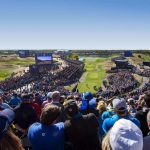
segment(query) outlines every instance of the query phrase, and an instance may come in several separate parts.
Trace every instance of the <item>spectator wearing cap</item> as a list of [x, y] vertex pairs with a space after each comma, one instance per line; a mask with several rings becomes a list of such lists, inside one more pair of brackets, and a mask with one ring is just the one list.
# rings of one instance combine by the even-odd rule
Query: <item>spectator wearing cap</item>
[[128, 109], [129, 113], [130, 113], [134, 116], [136, 112], [135, 100], [132, 98], [130, 98], [127, 100], [128, 104]]
[[12, 109], [8, 104], [3, 102], [3, 94], [0, 93], [0, 110], [7, 109]]
[[118, 120], [114, 125], [111, 130], [107, 133], [102, 142], [102, 150], [142, 150], [143, 148], [143, 136], [141, 131], [132, 121], [125, 119], [121, 118], [123, 119]]
[[[144, 137], [143, 142], [143, 150], [149, 150], [150, 148], [150, 132], [149, 132], [148, 135]], [[147, 122], [149, 129], [149, 131], [150, 131], [150, 111], [149, 111], [147, 115]]]
[[21, 104], [19, 106], [15, 107], [14, 111], [15, 113], [15, 123], [16, 123], [23, 129], [28, 129], [29, 126], [33, 123], [37, 121], [37, 117], [35, 109], [31, 106], [30, 101], [31, 101], [30, 99], [30, 95], [26, 93], [22, 94]]
[[64, 123], [56, 123], [60, 113], [60, 111], [59, 107], [55, 105], [47, 104], [42, 111], [40, 119], [40, 123], [38, 123], [38, 122], [31, 125], [28, 131], [28, 138], [32, 146], [32, 149], [35, 150], [63, 150], [64, 148]]
[[143, 102], [147, 105], [143, 107], [141, 111], [136, 112], [135, 117], [140, 121], [141, 125], [141, 127], [140, 127], [142, 131], [143, 135], [143, 136], [147, 136], [147, 135], [149, 132], [149, 128], [147, 124], [147, 115], [150, 109], [150, 92], [148, 92], [143, 95], [141, 95], [138, 101], [138, 103], [139, 105], [143, 103]]
[[91, 113], [94, 113], [98, 118], [99, 114], [99, 113], [97, 109], [96, 110], [97, 104], [97, 99], [93, 97], [92, 93], [88, 92], [86, 92], [83, 94], [83, 98], [82, 103], [80, 107], [80, 112], [84, 115]]
[[22, 146], [20, 139], [11, 131], [10, 126], [13, 121], [15, 115], [13, 111], [10, 109], [6, 109], [0, 112], [0, 149], [3, 150], [24, 150], [24, 148]]
[[102, 126], [105, 133], [107, 133], [110, 129], [115, 123], [117, 121], [122, 118], [127, 119], [131, 121], [137, 125], [139, 127], [140, 127], [140, 123], [138, 119], [135, 118], [130, 115], [129, 114], [127, 110], [127, 107], [125, 99], [121, 98], [119, 99], [114, 99], [113, 102], [113, 107], [116, 114], [114, 115], [110, 118], [105, 119]]
[[37, 121], [38, 120], [35, 109], [34, 109], [30, 103], [31, 99], [30, 101], [30, 95], [25, 93], [26, 94], [22, 94], [22, 100], [21, 104], [16, 107], [15, 107], [14, 111], [15, 113], [15, 117], [14, 124], [15, 124], [17, 129], [23, 134], [25, 135], [24, 138], [26, 135], [27, 131], [30, 125]]
[[53, 93], [52, 92], [48, 92], [47, 95], [47, 100], [43, 101], [42, 106], [42, 110], [44, 108], [46, 104], [48, 104], [52, 102], [52, 95]]
[[70, 150], [98, 150], [100, 149], [98, 135], [98, 128], [99, 126], [98, 121], [95, 115], [91, 113], [86, 115], [82, 115], [79, 111], [78, 107], [75, 101], [73, 100], [69, 100], [64, 103], [64, 105], [65, 111], [69, 119], [65, 121], [65, 134], [66, 140], [70, 148], [66, 147]]
[[14, 92], [8, 104], [13, 108], [14, 108], [21, 103], [21, 99], [18, 97], [17, 93]]
[[86, 93], [83, 93], [82, 98], [82, 103], [80, 107], [80, 109], [82, 113], [83, 114], [87, 114], [87, 108], [89, 108], [89, 102], [93, 97], [92, 93], [88, 92], [84, 92]]

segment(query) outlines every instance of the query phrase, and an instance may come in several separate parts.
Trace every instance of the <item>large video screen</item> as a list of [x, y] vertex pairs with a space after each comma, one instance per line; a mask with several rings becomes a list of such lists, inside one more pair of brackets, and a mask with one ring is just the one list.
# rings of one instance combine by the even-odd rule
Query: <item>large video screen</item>
[[52, 53], [39, 53], [35, 55], [36, 64], [51, 64], [53, 60]]

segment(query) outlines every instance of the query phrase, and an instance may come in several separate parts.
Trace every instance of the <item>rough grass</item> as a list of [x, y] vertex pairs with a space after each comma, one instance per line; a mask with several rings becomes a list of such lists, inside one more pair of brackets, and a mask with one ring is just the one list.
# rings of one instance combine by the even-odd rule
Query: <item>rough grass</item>
[[[134, 65], [141, 64], [142, 64], [144, 60], [145, 61], [150, 61], [150, 54], [145, 55], [145, 54], [134, 54], [134, 57], [131, 57], [127, 59]], [[137, 57], [140, 55], [141, 57], [142, 58]]]
[[148, 55], [149, 54], [145, 55], [142, 55], [142, 60], [145, 61], [150, 61], [150, 54]]
[[6, 62], [8, 64], [18, 65], [23, 66], [28, 66], [30, 64], [34, 64], [35, 62], [33, 58], [17, 58], [15, 59], [11, 59]]
[[20, 58], [16, 56], [12, 56], [2, 57], [1, 55], [0, 60], [0, 80], [3, 80], [9, 77], [10, 77], [11, 74], [17, 70], [22, 67], [26, 67], [30, 65], [30, 64], [34, 64], [35, 60], [34, 62], [34, 58]]
[[9, 77], [10, 76], [10, 72], [7, 70], [4, 70], [0, 71], [0, 80], [3, 80]]

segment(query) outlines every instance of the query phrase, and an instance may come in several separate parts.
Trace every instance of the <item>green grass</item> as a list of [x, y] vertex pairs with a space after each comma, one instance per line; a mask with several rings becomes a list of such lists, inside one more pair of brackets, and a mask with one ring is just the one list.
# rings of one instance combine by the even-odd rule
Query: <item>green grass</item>
[[97, 72], [92, 72], [94, 73], [88, 73], [87, 75], [87, 79], [92, 80], [98, 79], [98, 77], [99, 77]]
[[0, 80], [3, 80], [9, 77], [10, 76], [10, 72], [8, 70], [4, 69], [5, 70], [1, 70], [0, 73]]
[[150, 61], [150, 54], [146, 54], [148, 55], [142, 55], [142, 60], [145, 61]]
[[[79, 92], [83, 92], [87, 91], [94, 92], [92, 93], [97, 92], [92, 88], [95, 86], [99, 87], [101, 85], [102, 81], [106, 76], [106, 72], [105, 71], [104, 66], [107, 60], [108, 62], [109, 58], [108, 56], [108, 58], [92, 57], [84, 57], [84, 60], [86, 72], [83, 75], [81, 79], [81, 81], [78, 85], [78, 88]], [[72, 90], [72, 88], [76, 85], [70, 85], [72, 86], [67, 86], [66, 89], [71, 90]]]
[[85, 63], [86, 75], [82, 82], [78, 84], [78, 88], [80, 92], [90, 91], [91, 92], [97, 92], [95, 91], [94, 91], [93, 87], [95, 86], [99, 87], [100, 86], [102, 81], [106, 76], [106, 75], [103, 65], [104, 67], [105, 62], [109, 59], [107, 58], [94, 58], [92, 59], [87, 57], [86, 59], [85, 57]]

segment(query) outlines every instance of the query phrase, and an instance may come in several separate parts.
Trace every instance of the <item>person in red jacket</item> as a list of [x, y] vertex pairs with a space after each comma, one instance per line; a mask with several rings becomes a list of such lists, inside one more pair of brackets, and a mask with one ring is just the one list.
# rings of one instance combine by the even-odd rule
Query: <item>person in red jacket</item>
[[41, 108], [39, 104], [35, 101], [33, 101], [34, 98], [32, 93], [30, 93], [29, 96], [29, 102], [30, 104], [34, 109], [39, 120], [41, 113]]

